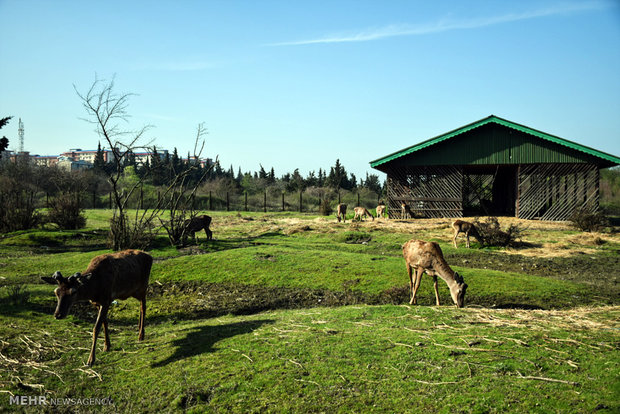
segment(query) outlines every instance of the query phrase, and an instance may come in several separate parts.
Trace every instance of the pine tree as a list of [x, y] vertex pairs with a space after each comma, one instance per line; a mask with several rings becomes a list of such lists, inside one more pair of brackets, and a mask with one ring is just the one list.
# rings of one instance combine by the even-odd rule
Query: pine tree
[[97, 171], [101, 171], [101, 172], [105, 171], [106, 165], [104, 154], [104, 151], [102, 150], [100, 142], [99, 141], [97, 151], [93, 164], [93, 168]]

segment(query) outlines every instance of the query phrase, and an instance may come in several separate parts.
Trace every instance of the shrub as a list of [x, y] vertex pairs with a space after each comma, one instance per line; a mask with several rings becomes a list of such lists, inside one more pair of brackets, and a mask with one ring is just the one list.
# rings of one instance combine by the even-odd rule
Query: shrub
[[505, 230], [501, 230], [497, 217], [489, 217], [484, 221], [479, 221], [477, 218], [473, 223], [477, 229], [480, 236], [484, 241], [484, 245], [491, 246], [504, 247], [517, 245], [520, 240], [525, 229], [517, 224], [512, 224]]
[[83, 209], [79, 206], [79, 200], [76, 194], [63, 193], [58, 196], [50, 200], [50, 209], [47, 215], [47, 221], [58, 225], [60, 229], [67, 230], [74, 230], [83, 228], [86, 224], [86, 218], [83, 213]]
[[15, 190], [0, 193], [0, 232], [4, 233], [13, 231], [30, 229], [35, 227], [41, 223], [41, 216], [36, 210], [34, 199], [34, 193], [25, 191]]
[[333, 212], [333, 208], [331, 207], [330, 200], [326, 199], [322, 199], [320, 204], [319, 211], [320, 214], [324, 216], [328, 216], [332, 214]]
[[597, 231], [606, 226], [607, 220], [601, 212], [594, 212], [590, 211], [581, 208], [576, 210], [570, 218], [571, 223], [575, 226], [582, 231], [592, 232], [593, 231]]

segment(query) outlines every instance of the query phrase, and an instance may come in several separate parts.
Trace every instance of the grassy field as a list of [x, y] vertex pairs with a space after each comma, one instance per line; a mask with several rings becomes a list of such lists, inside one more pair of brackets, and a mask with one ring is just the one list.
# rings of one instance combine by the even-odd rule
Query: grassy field
[[[527, 228], [521, 248], [481, 249], [475, 242], [470, 249], [452, 247], [449, 220], [385, 221], [338, 224], [335, 219], [292, 213], [213, 213], [214, 240], [207, 243], [202, 233], [198, 245], [180, 249], [170, 247], [163, 235], [150, 252], [155, 258], [148, 301], [146, 341], [137, 343], [138, 303], [132, 299], [120, 302], [109, 311], [112, 351], [103, 353], [100, 344], [95, 366], [85, 367], [96, 311], [90, 304], [75, 305], [69, 318], [58, 322], [51, 317], [56, 303], [51, 286], [40, 283], [40, 277], [61, 269], [66, 275], [84, 269], [92, 257], [106, 251], [106, 228], [109, 211], [87, 211], [88, 227], [80, 231], [37, 230], [8, 234], [0, 242], [0, 410], [39, 412], [42, 407], [10, 405], [11, 396], [42, 396], [52, 398], [97, 399], [111, 398], [113, 405], [66, 405], [46, 408], [51, 412], [180, 412], [370, 412], [618, 412], [620, 408], [620, 322], [618, 275], [620, 271], [620, 236], [613, 230], [585, 235], [562, 223], [519, 222], [515, 219], [500, 219], [503, 225], [517, 222]], [[440, 281], [441, 307], [435, 307], [431, 278], [423, 276], [418, 306], [408, 306], [407, 278], [400, 245], [411, 238], [439, 241], [449, 264], [463, 275], [469, 286], [464, 310], [453, 307], [445, 284]]]

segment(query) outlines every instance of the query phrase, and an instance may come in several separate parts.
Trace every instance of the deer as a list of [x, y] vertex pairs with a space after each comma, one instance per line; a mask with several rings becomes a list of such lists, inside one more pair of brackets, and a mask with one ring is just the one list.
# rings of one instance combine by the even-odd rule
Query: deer
[[381, 217], [382, 218], [384, 217], [385, 211], [385, 205], [381, 203], [376, 207], [376, 212], [377, 218]]
[[374, 221], [374, 217], [372, 215], [366, 208], [362, 207], [355, 207], [354, 210], [355, 215], [354, 216], [353, 220], [360, 219], [358, 220], [363, 221], [363, 217], [370, 217], [372, 221]]
[[103, 351], [107, 351], [111, 348], [108, 326], [107, 313], [114, 299], [124, 300], [132, 296], [140, 301], [140, 314], [138, 330], [138, 341], [144, 340], [147, 288], [153, 259], [149, 254], [138, 250], [127, 250], [116, 253], [99, 255], [92, 259], [84, 273], [77, 272], [66, 279], [58, 270], [50, 277], [45, 276], [41, 278], [45, 282], [58, 285], [54, 292], [58, 300], [54, 316], [58, 320], [63, 319], [67, 316], [72, 305], [78, 301], [89, 301], [98, 307], [99, 311], [93, 331], [92, 346], [87, 365], [92, 366], [95, 361], [95, 354], [97, 338], [103, 324], [105, 339]]
[[347, 205], [343, 203], [339, 203], [337, 207], [337, 221], [340, 222], [341, 220], [342, 219], [344, 223], [346, 223], [346, 219]]
[[186, 234], [191, 234], [196, 243], [196, 232], [204, 229], [207, 239], [208, 240], [212, 240], [212, 231], [210, 230], [210, 226], [212, 219], [209, 215], [199, 215], [184, 221], [184, 225]]
[[481, 245], [484, 244], [483, 239], [479, 233], [475, 225], [469, 222], [458, 219], [452, 223], [452, 227], [454, 230], [453, 243], [455, 248], [457, 248], [457, 244], [456, 240], [459, 233], [463, 232], [466, 237], [466, 247], [470, 249], [470, 241], [469, 236], [471, 235], [475, 237]]
[[407, 214], [409, 218], [413, 218], [414, 216], [413, 212], [412, 211], [408, 205], [404, 202], [402, 202], [401, 205], [401, 219], [403, 219], [407, 218]]
[[[433, 276], [436, 301], [436, 305], [440, 307], [440, 301], [438, 291], [438, 276], [444, 280], [449, 288], [452, 299], [455, 305], [461, 309], [464, 305], [464, 301], [467, 285], [459, 274], [453, 271], [444, 259], [440, 246], [436, 243], [412, 239], [404, 244], [402, 248], [410, 283], [411, 298], [409, 303], [412, 305], [417, 303], [416, 294], [419, 288], [422, 275], [425, 271], [428, 275]], [[415, 280], [413, 273], [415, 268]]]

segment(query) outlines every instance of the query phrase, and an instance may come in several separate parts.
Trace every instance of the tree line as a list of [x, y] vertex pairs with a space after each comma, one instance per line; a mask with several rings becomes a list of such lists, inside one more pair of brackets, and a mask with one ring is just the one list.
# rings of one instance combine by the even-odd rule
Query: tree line
[[[329, 170], [320, 168], [317, 172], [313, 170], [304, 177], [297, 168], [292, 173], [288, 172], [277, 178], [273, 166], [268, 171], [260, 164], [260, 170], [243, 172], [240, 166], [236, 172], [232, 164], [227, 170], [222, 167], [220, 162], [209, 160], [204, 166], [188, 154], [187, 158], [180, 157], [176, 146], [171, 155], [168, 151], [163, 152], [152, 146], [149, 150], [151, 157], [144, 163], [138, 163], [134, 152], [128, 151], [126, 156], [122, 158], [122, 168], [132, 167], [139, 178], [144, 179], [153, 186], [167, 186], [180, 174], [189, 173], [187, 180], [188, 185], [192, 185], [198, 182], [207, 170], [205, 181], [214, 181], [223, 180], [228, 182], [231, 191], [238, 190], [252, 194], [263, 192], [270, 188], [276, 187], [285, 192], [295, 192], [304, 191], [311, 187], [324, 187], [336, 190], [344, 190], [353, 191], [359, 188], [365, 188], [378, 194], [382, 194], [383, 186], [378, 175], [366, 173], [366, 177], [358, 179], [353, 172], [349, 174], [338, 158]], [[109, 174], [116, 169], [115, 160], [105, 161], [104, 152], [99, 143], [92, 169], [97, 173]]]

